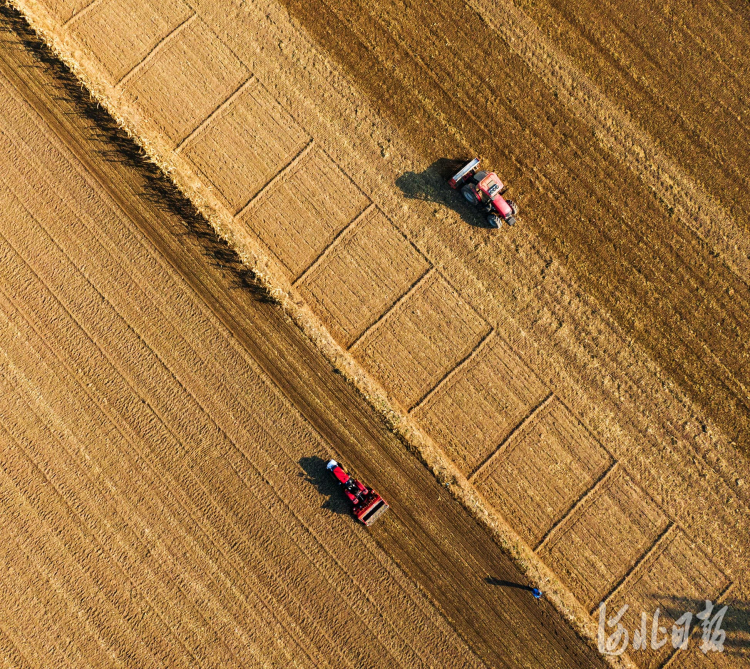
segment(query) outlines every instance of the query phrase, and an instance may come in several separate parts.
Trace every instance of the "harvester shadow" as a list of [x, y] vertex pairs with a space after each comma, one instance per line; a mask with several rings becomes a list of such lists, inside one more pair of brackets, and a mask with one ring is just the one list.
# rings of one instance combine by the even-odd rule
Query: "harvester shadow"
[[447, 181], [467, 163], [470, 159], [454, 159], [440, 158], [434, 162], [421, 173], [407, 172], [396, 179], [395, 184], [407, 198], [434, 203], [450, 209], [457, 213], [465, 223], [474, 227], [491, 229], [484, 215], [476, 208], [472, 206], [462, 197], [461, 193], [450, 188]]
[[317, 456], [301, 457], [299, 464], [305, 473], [299, 476], [304, 477], [305, 481], [314, 485], [320, 494], [328, 498], [320, 507], [338, 514], [351, 515], [351, 507], [343, 495], [341, 486], [337, 483], [326, 468], [327, 461]]
[[276, 302], [252, 270], [245, 265], [234, 250], [219, 236], [203, 215], [151, 159], [139, 145], [87, 91], [68, 68], [39, 37], [15, 8], [0, 1], [0, 34], [13, 32], [40, 68], [51, 74], [55, 82], [51, 97], [64, 101], [73, 109], [72, 113], [86, 121], [87, 138], [97, 144], [99, 153], [109, 162], [120, 163], [136, 170], [142, 178], [143, 190], [136, 195], [184, 226], [184, 232], [198, 241], [209, 264], [230, 274], [232, 288], [247, 290], [258, 301], [272, 303]]

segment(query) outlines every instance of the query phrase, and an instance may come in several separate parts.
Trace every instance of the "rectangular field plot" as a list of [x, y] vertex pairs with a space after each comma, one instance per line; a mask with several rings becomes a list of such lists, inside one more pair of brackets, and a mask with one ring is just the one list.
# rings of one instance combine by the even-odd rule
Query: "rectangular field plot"
[[193, 12], [182, 0], [165, 0], [155, 3], [144, 0], [104, 0], [94, 5], [71, 23], [70, 30], [99, 61], [113, 84], [118, 82], [178, 26], [189, 18]]
[[368, 207], [369, 200], [322, 150], [313, 148], [304, 158], [277, 179], [253, 201], [247, 209], [240, 214], [239, 220], [250, 228], [274, 254], [288, 271], [290, 279], [294, 280], [304, 272], [329, 245], [340, 232]]
[[613, 459], [568, 408], [555, 397], [549, 404], [516, 432], [511, 435], [491, 464], [476, 479], [480, 491], [508, 520], [530, 546], [536, 547], [548, 531], [566, 515], [583, 495], [596, 483], [613, 464]]
[[338, 341], [348, 347], [429, 269], [429, 263], [380, 210], [374, 209], [343, 235], [337, 244], [313, 270], [298, 284], [298, 288]]
[[[671, 642], [671, 629], [677, 618], [689, 611], [693, 614], [692, 622], [694, 626], [699, 624], [694, 615], [703, 610], [707, 599], [715, 603], [729, 585], [729, 580], [718, 566], [678, 528], [674, 526], [649, 556], [643, 560], [607, 604], [607, 618], [611, 617], [627, 603], [629, 608], [620, 621], [632, 638], [633, 632], [641, 627], [641, 612], [647, 613], [649, 647], [651, 639], [651, 626], [654, 614], [658, 608], [660, 612], [658, 625], [666, 629], [668, 634], [659, 633], [656, 641], [668, 640], [659, 650], [645, 649], [636, 650], [628, 649], [631, 658], [641, 667], [660, 667], [675, 651]], [[696, 642], [695, 636], [689, 643], [693, 646]], [[719, 607], [715, 607], [713, 613], [717, 612]]]
[[258, 81], [252, 80], [242, 91], [184, 146], [183, 153], [192, 163], [205, 181], [212, 185], [214, 191], [233, 214], [237, 214], [252, 197], [298, 154], [311, 139]]
[[493, 335], [484, 350], [463, 367], [422, 405], [415, 410], [414, 416], [435, 441], [445, 447], [453, 460], [467, 476], [474, 471], [501, 443], [532, 409], [541, 402], [547, 393], [546, 389], [537, 377], [503, 340]]
[[355, 355], [367, 369], [373, 373], [393, 396], [407, 409], [415, 405], [489, 333], [489, 326], [447, 283], [440, 275], [433, 272], [391, 312], [359, 340], [352, 349]]
[[154, 120], [162, 132], [175, 146], [226, 100], [249, 76], [248, 70], [219, 39], [201, 19], [197, 19], [184, 23], [123, 80], [123, 90], [134, 100], [145, 115]]
[[599, 604], [653, 546], [668, 525], [668, 519], [652, 499], [621, 469], [617, 468], [580, 504], [564, 519], [540, 548], [539, 555], [560, 577], [584, 605], [591, 610]]

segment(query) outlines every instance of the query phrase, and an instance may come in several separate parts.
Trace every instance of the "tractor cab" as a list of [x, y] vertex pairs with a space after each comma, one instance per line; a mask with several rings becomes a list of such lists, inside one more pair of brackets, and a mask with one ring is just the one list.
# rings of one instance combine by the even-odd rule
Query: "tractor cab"
[[504, 185], [495, 173], [479, 170], [479, 159], [474, 159], [468, 163], [455, 175], [449, 181], [450, 186], [455, 189], [459, 188], [467, 201], [477, 206], [483, 207], [487, 213], [487, 219], [490, 227], [499, 228], [504, 220], [509, 225], [515, 225], [515, 219], [518, 209], [513, 201], [504, 199], [502, 194], [505, 189]]

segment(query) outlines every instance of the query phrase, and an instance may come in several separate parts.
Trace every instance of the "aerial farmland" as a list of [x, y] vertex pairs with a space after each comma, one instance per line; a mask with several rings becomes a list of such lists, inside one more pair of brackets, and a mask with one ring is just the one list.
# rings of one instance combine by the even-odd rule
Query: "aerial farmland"
[[[567, 1], [225, 0], [0, 0], [0, 665], [11, 667], [742, 667], [750, 658], [750, 10], [742, 0], [656, 3]], [[448, 180], [474, 157], [482, 160], [453, 191]], [[363, 506], [387, 502], [365, 527]]]

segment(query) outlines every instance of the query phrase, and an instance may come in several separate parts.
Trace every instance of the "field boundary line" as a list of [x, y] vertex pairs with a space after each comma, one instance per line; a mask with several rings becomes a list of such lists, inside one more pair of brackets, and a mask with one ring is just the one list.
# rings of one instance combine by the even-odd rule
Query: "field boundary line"
[[611, 483], [613, 478], [619, 473], [622, 468], [620, 461], [613, 459], [612, 464], [602, 472], [598, 478], [578, 499], [574, 500], [568, 508], [554, 524], [550, 527], [537, 544], [533, 550], [538, 553], [550, 542], [559, 531], [564, 522], [576, 511], [580, 508], [582, 508], [591, 501], [598, 491]]
[[315, 140], [311, 137], [305, 146], [255, 194], [251, 197], [249, 201], [233, 214], [233, 218], [238, 219], [245, 215], [260, 198], [274, 186], [278, 181], [307, 157], [315, 145]]
[[[735, 586], [735, 582], [730, 580], [728, 585], [723, 589], [714, 602], [715, 605], [723, 603], [730, 592]], [[673, 648], [669, 656], [661, 666], [660, 669], [667, 669], [671, 667], [676, 657], [679, 657], [678, 653], [679, 647], [677, 648]], [[690, 631], [689, 637], [697, 640], [699, 625], [695, 625]]]
[[498, 446], [471, 474], [468, 478], [469, 483], [475, 485], [477, 478], [484, 473], [491, 463], [498, 458], [500, 454], [504, 451], [509, 443], [542, 413], [546, 411], [556, 396], [554, 392], [549, 392], [545, 398], [530, 411], [527, 415], [510, 433]]
[[144, 67], [157, 56], [160, 51], [174, 38], [191, 24], [194, 20], [198, 18], [198, 13], [196, 12], [179, 24], [169, 33], [159, 41], [143, 59], [133, 67], [114, 84], [115, 89], [121, 89]]
[[67, 29], [69, 25], [88, 13], [94, 8], [105, 0], [92, 0], [89, 4], [84, 7], [74, 14], [62, 24], [62, 29]]
[[398, 298], [369, 326], [347, 347], [347, 351], [351, 351], [372, 331], [381, 323], [387, 319], [413, 294], [424, 284], [437, 274], [437, 270], [430, 264], [427, 270]]
[[477, 356], [482, 349], [489, 345], [488, 342], [495, 338], [496, 333], [495, 329], [489, 326], [489, 330], [483, 335], [468, 354], [451, 368], [441, 379], [408, 409], [408, 413], [412, 413], [427, 403], [432, 396], [436, 394], [441, 387], [445, 385]]
[[227, 107], [231, 105], [242, 93], [254, 83], [258, 84], [260, 83], [255, 75], [251, 73], [247, 79], [233, 92], [224, 100], [201, 122], [180, 141], [173, 151], [178, 154], [185, 146], [191, 143], [193, 139], [201, 133], [203, 129]]
[[377, 205], [372, 201], [343, 228], [339, 231], [333, 239], [298, 277], [291, 282], [294, 288], [300, 283], [320, 265], [330, 253], [342, 243], [345, 238], [349, 236], [348, 233], [354, 229], [358, 223], [368, 217], [371, 213], [377, 209]]
[[[611, 599], [621, 590], [629, 579], [645, 564], [658, 558], [659, 556], [674, 539], [674, 535], [679, 529], [676, 523], [670, 520], [666, 527], [656, 539], [650, 548], [646, 550], [633, 566], [601, 599], [600, 603], [608, 604]], [[600, 604], [597, 604], [589, 611], [592, 616]]]

